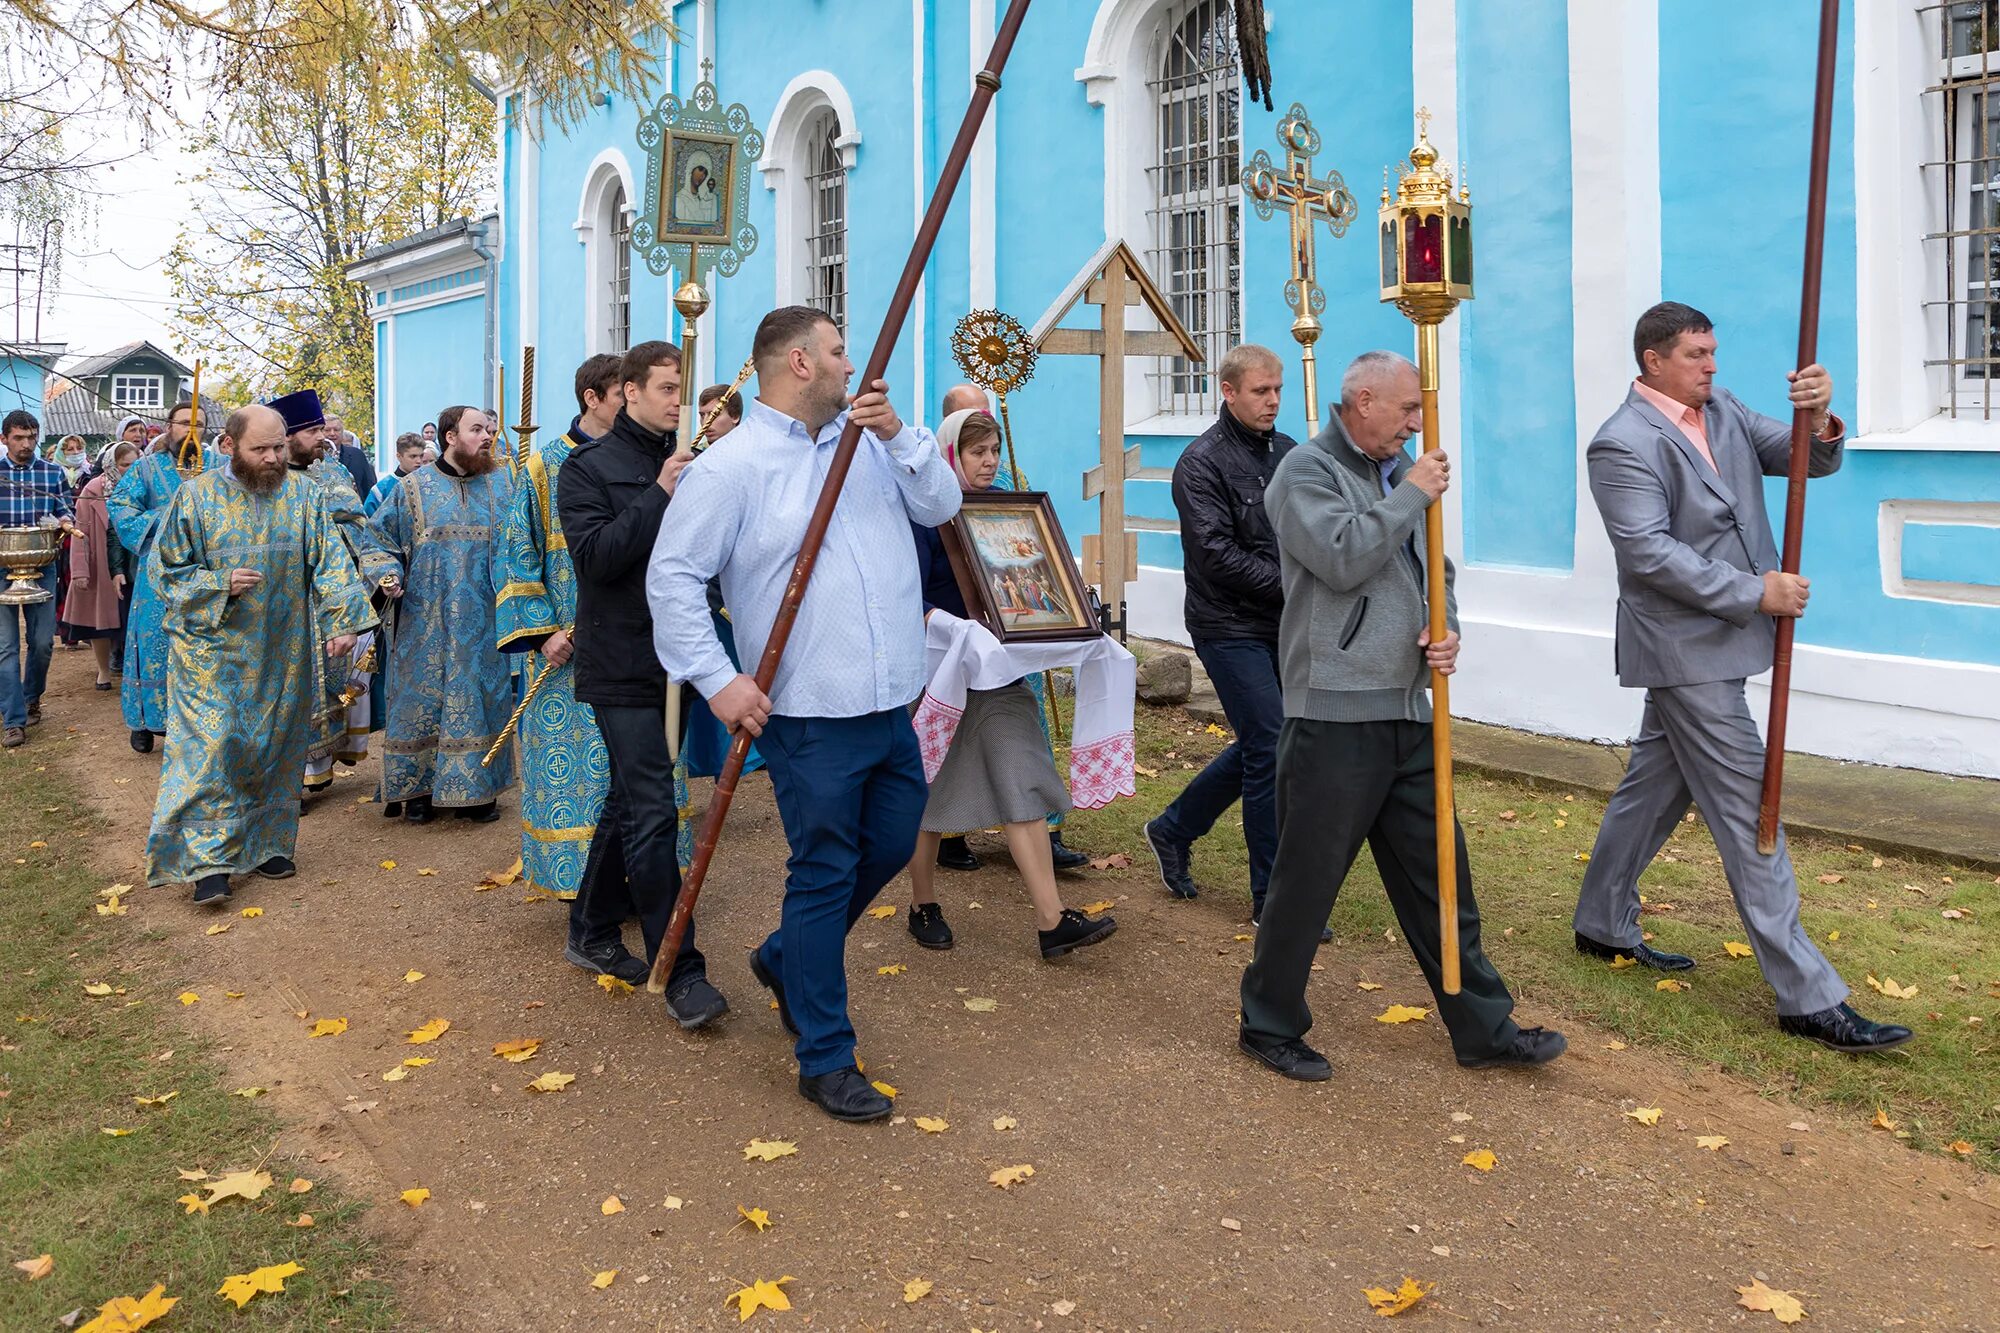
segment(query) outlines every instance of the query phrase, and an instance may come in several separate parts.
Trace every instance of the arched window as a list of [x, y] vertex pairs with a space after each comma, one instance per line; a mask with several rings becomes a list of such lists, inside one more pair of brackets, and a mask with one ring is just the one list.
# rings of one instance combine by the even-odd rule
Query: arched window
[[630, 329], [631, 235], [633, 218], [622, 183], [613, 188], [607, 201], [607, 219], [610, 223], [609, 242], [611, 250], [608, 260], [607, 324], [605, 350], [621, 354], [630, 348]]
[[817, 115], [804, 139], [807, 156], [805, 183], [808, 200], [808, 224], [804, 242], [807, 282], [804, 303], [825, 312], [844, 333], [847, 301], [847, 171], [839, 143], [841, 132], [837, 116], [830, 108]]
[[1181, 322], [1209, 354], [1205, 367], [1180, 358], [1161, 359], [1151, 377], [1158, 412], [1209, 416], [1219, 408], [1211, 373], [1241, 336], [1240, 65], [1230, 0], [1194, 0], [1167, 23], [1165, 46], [1155, 66], [1157, 78], [1149, 83], [1158, 129], [1156, 160], [1149, 173], [1153, 201], [1148, 266]]
[[631, 234], [635, 219], [632, 208], [634, 187], [627, 159], [615, 148], [605, 148], [585, 172], [574, 229], [583, 248], [582, 283], [574, 289], [581, 298], [585, 354], [623, 353], [631, 344]]

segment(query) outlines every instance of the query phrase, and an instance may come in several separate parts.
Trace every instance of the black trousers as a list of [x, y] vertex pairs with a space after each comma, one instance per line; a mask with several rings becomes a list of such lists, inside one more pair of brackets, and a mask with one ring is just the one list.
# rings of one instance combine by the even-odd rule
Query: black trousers
[[[639, 917], [648, 963], [659, 950], [681, 885], [677, 854], [678, 813], [673, 800], [673, 768], [664, 733], [664, 707], [597, 705], [593, 709], [609, 755], [610, 785], [597, 827], [616, 836], [595, 836], [577, 897], [572, 901], [569, 930], [573, 942], [589, 945], [617, 938], [628, 915]], [[688, 977], [705, 974], [705, 960], [697, 948], [691, 921], [669, 978], [669, 989]]]
[[1483, 951], [1463, 832], [1455, 824], [1461, 970], [1461, 993], [1447, 997], [1441, 989], [1432, 745], [1429, 724], [1401, 720], [1343, 723], [1287, 718], [1280, 733], [1277, 764], [1278, 842], [1275, 863], [1250, 963], [1240, 988], [1244, 1030], [1251, 1037], [1274, 1041], [1303, 1037], [1313, 1024], [1305, 994], [1322, 928], [1364, 840], [1368, 844], [1404, 936], [1432, 991], [1458, 1057], [1475, 1058], [1500, 1053], [1519, 1031], [1512, 1019], [1513, 999]]

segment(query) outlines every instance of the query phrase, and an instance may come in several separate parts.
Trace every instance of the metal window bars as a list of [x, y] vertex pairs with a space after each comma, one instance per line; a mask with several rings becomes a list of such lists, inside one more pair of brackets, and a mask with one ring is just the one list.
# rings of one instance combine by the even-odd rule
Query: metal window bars
[[1947, 0], [1920, 7], [1918, 16], [1935, 27], [1938, 55], [1937, 82], [1924, 90], [1933, 138], [1938, 157], [1921, 165], [1942, 226], [1924, 235], [1925, 245], [1941, 247], [1943, 292], [1924, 301], [1933, 347], [1944, 353], [1926, 360], [1927, 367], [1944, 369], [1942, 412], [1949, 416], [1994, 420], [1994, 381], [2000, 377], [2000, 0]]
[[806, 239], [807, 275], [806, 304], [822, 311], [845, 333], [847, 306], [847, 245], [846, 170], [837, 141], [841, 130], [836, 115], [827, 110], [815, 124], [807, 141], [812, 163], [805, 177], [810, 212]]
[[608, 282], [608, 351], [614, 353], [629, 351], [631, 324], [630, 301], [631, 275], [631, 236], [634, 220], [622, 187], [614, 189], [608, 206], [614, 224], [610, 240], [612, 248], [612, 274]]
[[1239, 178], [1241, 126], [1241, 69], [1230, 0], [1196, 0], [1170, 28], [1157, 79], [1149, 83], [1158, 119], [1158, 157], [1148, 174], [1156, 205], [1148, 211], [1152, 242], [1147, 258], [1152, 273], [1180, 321], [1209, 354], [1205, 367], [1180, 358], [1162, 358], [1148, 374], [1155, 408], [1162, 413], [1205, 415], [1219, 410], [1212, 372], [1241, 334], [1242, 193]]

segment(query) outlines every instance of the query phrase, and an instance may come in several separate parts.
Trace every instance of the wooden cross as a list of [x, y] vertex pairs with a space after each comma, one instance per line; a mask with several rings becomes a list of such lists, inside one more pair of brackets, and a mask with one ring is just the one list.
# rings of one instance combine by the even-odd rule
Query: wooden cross
[[1284, 299], [1296, 315], [1291, 332], [1302, 348], [1306, 416], [1309, 436], [1319, 433], [1318, 396], [1314, 346], [1322, 329], [1319, 317], [1325, 306], [1325, 294], [1316, 281], [1315, 222], [1325, 222], [1335, 237], [1341, 237], [1358, 214], [1358, 205], [1337, 170], [1324, 179], [1314, 176], [1311, 161], [1323, 144], [1301, 104], [1294, 102], [1278, 126], [1278, 138], [1287, 156], [1281, 172], [1266, 152], [1259, 148], [1247, 165], [1245, 184], [1261, 220], [1267, 220], [1283, 210], [1291, 226], [1291, 275], [1284, 287]]

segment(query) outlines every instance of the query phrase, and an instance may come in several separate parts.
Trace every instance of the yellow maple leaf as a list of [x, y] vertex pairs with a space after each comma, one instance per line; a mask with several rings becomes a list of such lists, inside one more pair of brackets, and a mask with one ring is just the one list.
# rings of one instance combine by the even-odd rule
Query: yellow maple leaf
[[989, 1175], [990, 1182], [1004, 1191], [1033, 1176], [1035, 1171], [1032, 1165], [1022, 1164], [1000, 1168]]
[[1622, 1041], [1616, 1039], [1604, 1043], [1604, 1049], [1614, 1051], [1622, 1051], [1628, 1049], [1627, 1044]]
[[212, 1205], [198, 1194], [189, 1193], [178, 1197], [175, 1201], [185, 1205], [185, 1214], [200, 1213], [205, 1216]]
[[399, 1196], [402, 1201], [413, 1208], [419, 1207], [431, 1197], [431, 1191], [422, 1187], [417, 1187], [402, 1191]]
[[108, 983], [96, 982], [85, 983], [83, 988], [86, 994], [95, 997], [105, 997], [113, 994], [113, 989]]
[[618, 1277], [620, 1270], [614, 1269], [598, 1271], [593, 1278], [591, 1285], [596, 1289], [600, 1290], [607, 1289]]
[[880, 1080], [871, 1081], [871, 1086], [883, 1095], [892, 1098], [898, 1095], [898, 1090], [892, 1085]]
[[394, 859], [385, 859], [380, 864], [380, 868], [387, 870], [393, 870], [397, 868], [398, 864]]
[[1363, 1293], [1375, 1314], [1381, 1317], [1393, 1317], [1417, 1305], [1433, 1288], [1434, 1284], [1423, 1284], [1406, 1274], [1397, 1290], [1392, 1291], [1374, 1287], [1363, 1287]]
[[1688, 988], [1686, 984], [1674, 978], [1663, 978], [1656, 982], [1656, 991], [1675, 993], [1679, 993]]
[[873, 919], [887, 919], [895, 914], [896, 909], [893, 905], [883, 904], [868, 909], [866, 914]]
[[1806, 1319], [1806, 1311], [1799, 1299], [1791, 1292], [1768, 1287], [1762, 1280], [1753, 1278], [1751, 1285], [1735, 1288], [1739, 1295], [1738, 1305], [1748, 1310], [1772, 1313], [1780, 1324], [1796, 1324]]
[[248, 1201], [256, 1201], [273, 1182], [272, 1174], [261, 1170], [249, 1170], [230, 1173], [204, 1184], [209, 1193], [205, 1203], [210, 1206], [232, 1197], [238, 1197]]
[[1012, 1130], [1018, 1127], [1018, 1122], [1013, 1116], [999, 1116], [992, 1121], [992, 1126], [995, 1131], [1003, 1132]]
[[1718, 1151], [1722, 1148], [1729, 1145], [1730, 1141], [1725, 1135], [1698, 1135], [1695, 1140], [1698, 1148], [1713, 1151]]
[[248, 1273], [226, 1276], [217, 1294], [234, 1302], [240, 1310], [256, 1295], [262, 1293], [276, 1294], [284, 1291], [284, 1280], [305, 1270], [295, 1262], [287, 1262], [283, 1264], [261, 1267]]
[[1368, 981], [1357, 981], [1357, 988], [1365, 992], [1373, 992], [1384, 988], [1383, 983], [1376, 983]]
[[401, 1064], [379, 1076], [382, 1082], [399, 1082], [408, 1078], [412, 1072], [410, 1068]]
[[264, 914], [264, 908], [252, 906], [243, 908], [238, 915], [245, 919], [254, 919], [260, 917]]
[[310, 1192], [314, 1187], [314, 1182], [303, 1177], [295, 1177], [288, 1186], [288, 1193], [296, 1195]]
[[496, 1043], [492, 1049], [494, 1055], [513, 1063], [525, 1062], [534, 1056], [538, 1050], [540, 1038], [523, 1038]]
[[907, 965], [899, 963], [878, 967], [877, 972], [878, 976], [894, 976], [903, 974], [908, 970]]
[[193, 1005], [200, 1000], [199, 994], [191, 991], [186, 991], [179, 994], [178, 1000], [184, 1007]]
[[405, 983], [414, 983], [423, 980], [426, 974], [420, 971], [412, 969], [405, 973], [403, 979]]
[[1624, 1113], [1625, 1117], [1650, 1127], [1657, 1126], [1662, 1114], [1662, 1108], [1656, 1107], [1641, 1107]]
[[918, 1116], [914, 1118], [914, 1124], [920, 1129], [928, 1133], [941, 1133], [949, 1129], [949, 1122], [939, 1117]]
[[78, 1328], [76, 1333], [134, 1333], [166, 1315], [180, 1299], [166, 1296], [164, 1284], [156, 1284], [140, 1298], [115, 1297], [101, 1305], [98, 1315]]
[[1467, 1153], [1462, 1159], [1462, 1164], [1469, 1166], [1483, 1173], [1492, 1171], [1497, 1164], [1497, 1155], [1490, 1150], [1481, 1149]]
[[178, 1091], [171, 1091], [155, 1096], [146, 1096], [134, 1095], [133, 1100], [135, 1104], [141, 1107], [159, 1107], [163, 1106], [178, 1096]]
[[1376, 1016], [1376, 1022], [1388, 1024], [1398, 1024], [1427, 1019], [1430, 1009], [1407, 1006], [1400, 1004], [1391, 1004], [1383, 1013]]
[[1617, 954], [1608, 965], [1609, 970], [1622, 970], [1636, 965], [1636, 960], [1631, 956], [1623, 954]]
[[1086, 916], [1095, 916], [1110, 910], [1117, 905], [1115, 900], [1105, 899], [1086, 904], [1080, 909]]
[[420, 1068], [435, 1062], [433, 1057], [414, 1056], [403, 1059], [402, 1065], [411, 1068]]
[[933, 1289], [934, 1285], [929, 1279], [913, 1278], [905, 1283], [903, 1289], [903, 1299], [905, 1303], [913, 1304], [929, 1294]]
[[248, 1099], [255, 1098], [266, 1094], [269, 1090], [260, 1086], [252, 1086], [234, 1090], [231, 1095]]
[[609, 1216], [627, 1211], [619, 1195], [613, 1194], [604, 1199], [600, 1206], [600, 1215]]
[[438, 874], [435, 868], [420, 868], [416, 873], [421, 877], [434, 877]]
[[768, 1211], [762, 1208], [749, 1208], [739, 1205], [738, 1210], [742, 1220], [738, 1225], [748, 1224], [759, 1234], [773, 1226]]
[[339, 1035], [347, 1031], [348, 1023], [345, 1017], [317, 1019], [308, 1036], [315, 1038]]
[[795, 1279], [788, 1274], [774, 1281], [762, 1279], [729, 1294], [724, 1303], [736, 1302], [739, 1313], [739, 1322], [747, 1321], [760, 1307], [776, 1311], [789, 1311], [792, 1307], [781, 1287]]
[[546, 1093], [559, 1092], [575, 1081], [575, 1075], [551, 1071], [542, 1075], [527, 1085], [529, 1090]]
[[130, 1128], [101, 1127], [101, 1134], [110, 1137], [123, 1137], [132, 1135], [136, 1130]]
[[416, 1029], [406, 1034], [406, 1044], [423, 1044], [435, 1041], [451, 1028], [451, 1023], [448, 1019], [434, 1018]]
[[756, 1160], [769, 1162], [781, 1157], [797, 1154], [798, 1150], [796, 1143], [789, 1141], [767, 1141], [754, 1137], [742, 1150], [745, 1160]]
[[26, 1274], [26, 1281], [33, 1282], [49, 1276], [54, 1270], [54, 1261], [50, 1254], [44, 1254], [16, 1262], [12, 1265]]
[[245, 993], [238, 991], [225, 991], [225, 998], [232, 1000], [239, 1000], [245, 997]]
[[1723, 946], [1726, 954], [1732, 958], [1749, 958], [1754, 956], [1754, 950], [1744, 943], [1736, 940], [1726, 940]]
[[118, 895], [114, 894], [105, 903], [94, 905], [96, 913], [101, 916], [123, 916], [128, 914], [129, 908]]
[[313, 1227], [315, 1223], [313, 1216], [309, 1213], [302, 1213], [285, 1224], [295, 1228], [303, 1229]]
[[206, 929], [205, 934], [211, 936], [217, 935], [228, 932], [234, 924], [226, 921], [212, 924]]
[[1878, 1105], [1875, 1115], [1870, 1123], [1871, 1127], [1891, 1132], [1897, 1131], [1900, 1127], [1900, 1123], [1887, 1117], [1885, 1110]]
[[636, 989], [632, 984], [608, 973], [600, 973], [596, 979], [596, 984], [610, 994], [626, 994], [631, 993]]
[[1971, 1157], [1976, 1149], [1972, 1143], [1962, 1139], [1952, 1141], [1946, 1145], [1946, 1151], [1952, 1154], [1963, 1157]]
[[1826, 938], [1828, 942], [1838, 942], [1840, 938], [1840, 931], [1836, 929], [1829, 932]]

